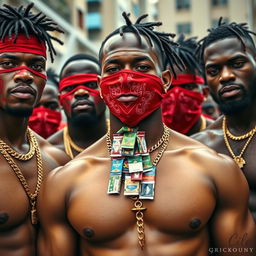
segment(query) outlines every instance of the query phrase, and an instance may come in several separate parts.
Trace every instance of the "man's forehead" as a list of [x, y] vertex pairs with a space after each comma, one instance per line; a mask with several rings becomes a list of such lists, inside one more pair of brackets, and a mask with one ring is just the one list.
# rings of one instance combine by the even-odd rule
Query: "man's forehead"
[[153, 46], [152, 46], [147, 38], [141, 35], [140, 36], [141, 40], [139, 40], [138, 35], [128, 32], [130, 33], [125, 33], [121, 36], [122, 35], [117, 34], [109, 38], [103, 46], [102, 55], [103, 58], [119, 52], [131, 51], [136, 52], [136, 51], [146, 53], [151, 55], [155, 55], [158, 59], [158, 53], [155, 46], [154, 46], [154, 42], [152, 41], [153, 45]]

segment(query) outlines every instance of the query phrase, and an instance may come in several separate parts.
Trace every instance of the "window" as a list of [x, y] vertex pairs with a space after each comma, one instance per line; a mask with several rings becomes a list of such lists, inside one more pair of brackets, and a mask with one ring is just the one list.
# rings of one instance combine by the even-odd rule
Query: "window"
[[212, 0], [212, 6], [224, 6], [228, 4], [228, 0]]
[[178, 34], [183, 34], [181, 33], [187, 34], [191, 34], [191, 29], [192, 31], [191, 27], [191, 23], [179, 23], [178, 25], [177, 23], [176, 29]]
[[190, 8], [190, 0], [176, 0], [176, 8], [177, 10], [188, 9]]
[[100, 30], [102, 27], [102, 23], [101, 14], [97, 12], [92, 12], [94, 13], [88, 13], [86, 17], [86, 26], [88, 30]]

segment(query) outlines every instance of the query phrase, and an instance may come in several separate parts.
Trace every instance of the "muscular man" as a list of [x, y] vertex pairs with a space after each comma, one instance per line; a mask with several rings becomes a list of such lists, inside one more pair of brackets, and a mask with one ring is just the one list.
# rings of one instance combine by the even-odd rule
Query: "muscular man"
[[33, 130], [38, 134], [44, 138], [47, 138], [56, 132], [57, 132], [60, 126], [62, 118], [61, 113], [60, 106], [58, 98], [58, 84], [57, 75], [53, 69], [47, 69], [47, 82], [40, 100], [34, 109], [32, 114], [29, 119], [29, 127]]
[[54, 52], [51, 40], [55, 38], [49, 35], [47, 31], [59, 30], [56, 25], [53, 23], [41, 13], [34, 14], [30, 11], [34, 4], [29, 4], [27, 7], [15, 9], [11, 6], [5, 5], [0, 9], [0, 21], [1, 25], [0, 32], [0, 120], [0, 159], [1, 173], [0, 186], [1, 190], [0, 199], [0, 255], [9, 256], [31, 256], [36, 255], [36, 240], [38, 227], [37, 222], [37, 198], [43, 181], [47, 173], [54, 168], [65, 163], [69, 159], [63, 152], [58, 150], [33, 132], [28, 127], [28, 118], [41, 97], [46, 81], [46, 73], [45, 69], [46, 59], [46, 43], [52, 57]]
[[202, 104], [208, 93], [208, 87], [205, 86], [205, 82], [202, 76], [202, 71], [194, 52], [198, 45], [195, 37], [185, 39], [184, 35], [180, 35], [177, 41], [180, 45], [175, 50], [182, 60], [185, 66], [185, 70], [181, 71], [177, 69], [177, 77], [173, 79], [171, 85], [162, 102], [162, 114], [164, 123], [172, 129], [186, 135], [190, 136], [193, 134], [205, 129], [208, 125], [212, 123], [212, 120], [203, 115], [202, 110]]
[[[208, 36], [204, 38], [201, 48], [201, 56], [204, 62], [206, 75], [212, 97], [218, 104], [220, 109], [224, 115], [219, 118], [206, 131], [196, 134], [194, 138], [204, 143], [218, 152], [229, 155], [234, 158], [240, 168], [246, 177], [250, 188], [250, 194], [249, 207], [253, 214], [256, 222], [256, 181], [255, 164], [256, 138], [255, 134], [256, 130], [256, 89], [255, 85], [256, 79], [256, 49], [251, 36], [246, 24], [239, 24], [235, 23], [225, 24], [220, 21], [219, 25], [216, 29], [212, 29]], [[225, 175], [225, 169], [222, 174]]]
[[[50, 173], [40, 198], [42, 214], [43, 238], [40, 244], [53, 256], [89, 255], [94, 256], [131, 256], [181, 255], [208, 256], [208, 247], [210, 242], [220, 251], [220, 255], [232, 255], [240, 248], [247, 256], [255, 253], [256, 236], [254, 223], [248, 208], [248, 186], [244, 177], [235, 163], [227, 156], [219, 154], [193, 139], [171, 130], [162, 125], [161, 100], [171, 81], [170, 70], [164, 70], [165, 61], [172, 65], [179, 62], [173, 52], [173, 42], [166, 33], [154, 31], [154, 27], [162, 23], [140, 22], [148, 15], [140, 17], [134, 25], [126, 13], [122, 13], [127, 23], [109, 35], [103, 42], [99, 54], [101, 66], [101, 77], [99, 81], [102, 96], [110, 110], [110, 132], [64, 167]], [[226, 253], [226, 248], [230, 248], [231, 253]]]
[[67, 126], [49, 138], [48, 141], [67, 153], [72, 158], [106, 134], [107, 130], [105, 111], [106, 107], [103, 101], [100, 97], [97, 81], [97, 77], [100, 73], [99, 61], [95, 57], [85, 54], [77, 54], [68, 59], [64, 65], [60, 73], [60, 83], [59, 87], [60, 95], [60, 101], [67, 118]]

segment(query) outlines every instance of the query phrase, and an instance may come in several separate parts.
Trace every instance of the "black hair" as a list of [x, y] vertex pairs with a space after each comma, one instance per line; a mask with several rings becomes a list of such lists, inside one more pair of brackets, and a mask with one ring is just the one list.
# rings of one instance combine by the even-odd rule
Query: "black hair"
[[182, 60], [188, 71], [192, 73], [194, 75], [198, 75], [196, 74], [202, 75], [202, 68], [195, 53], [195, 52], [198, 47], [197, 37], [191, 37], [187, 39], [185, 39], [185, 35], [183, 34], [181, 34], [176, 41], [176, 42], [180, 45], [174, 49]]
[[67, 59], [63, 66], [62, 67], [60, 73], [60, 78], [62, 75], [63, 69], [71, 62], [78, 60], [89, 60], [96, 63], [99, 67], [100, 65], [99, 60], [95, 57], [91, 55], [86, 54], [82, 54], [81, 53], [74, 55]]
[[59, 86], [58, 76], [57, 73], [53, 70], [55, 69], [50, 68], [49, 69], [48, 68], [46, 72], [47, 74], [47, 81], [51, 81], [52, 83], [50, 84], [53, 84], [58, 90]]
[[53, 55], [56, 55], [56, 52], [51, 41], [52, 40], [56, 41], [61, 44], [63, 44], [63, 42], [57, 38], [49, 34], [48, 31], [57, 31], [61, 33], [65, 33], [57, 26], [57, 24], [40, 12], [36, 14], [32, 14], [31, 10], [35, 3], [31, 3], [25, 7], [21, 6], [17, 8], [4, 4], [2, 8], [0, 8], [0, 40], [4, 41], [7, 34], [10, 40], [14, 34], [14, 38], [13, 42], [15, 43], [20, 33], [24, 33], [28, 39], [30, 35], [34, 35], [41, 41], [46, 42], [51, 59], [52, 63], [54, 59]]
[[103, 47], [107, 40], [116, 34], [120, 34], [120, 36], [127, 32], [131, 32], [135, 34], [141, 43], [141, 35], [145, 36], [149, 41], [150, 45], [153, 46], [152, 40], [155, 44], [160, 50], [161, 56], [161, 60], [164, 68], [169, 64], [170, 68], [175, 76], [174, 64], [180, 69], [185, 68], [182, 61], [174, 50], [174, 46], [178, 44], [171, 39], [175, 37], [175, 34], [171, 33], [167, 33], [154, 31], [154, 27], [158, 27], [163, 24], [160, 22], [149, 22], [141, 23], [142, 20], [148, 16], [148, 14], [145, 14], [139, 17], [134, 24], [133, 24], [129, 18], [130, 14], [123, 11], [122, 16], [124, 17], [126, 24], [118, 28], [108, 35], [102, 43], [99, 52], [99, 60], [101, 58]]
[[206, 37], [202, 38], [198, 43], [199, 43], [199, 47], [197, 50], [200, 61], [203, 63], [203, 56], [205, 48], [214, 42], [218, 40], [223, 39], [230, 37], [235, 37], [239, 39], [244, 49], [245, 52], [246, 50], [246, 44], [245, 40], [249, 41], [255, 49], [255, 45], [253, 40], [250, 34], [256, 35], [256, 33], [252, 31], [249, 30], [248, 27], [247, 23], [239, 23], [233, 22], [228, 24], [224, 22], [222, 22], [222, 17], [220, 17], [217, 28], [211, 28], [207, 30], [209, 33]]

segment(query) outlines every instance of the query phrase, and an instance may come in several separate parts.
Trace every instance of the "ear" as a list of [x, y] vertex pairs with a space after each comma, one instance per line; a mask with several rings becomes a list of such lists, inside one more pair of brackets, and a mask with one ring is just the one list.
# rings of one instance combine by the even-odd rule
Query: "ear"
[[101, 99], [103, 99], [103, 98], [100, 86], [101, 77], [99, 74], [97, 77], [97, 86], [98, 86]]
[[162, 79], [164, 84], [163, 85], [165, 92], [167, 92], [171, 84], [173, 76], [171, 74], [170, 70], [166, 70], [162, 72]]

